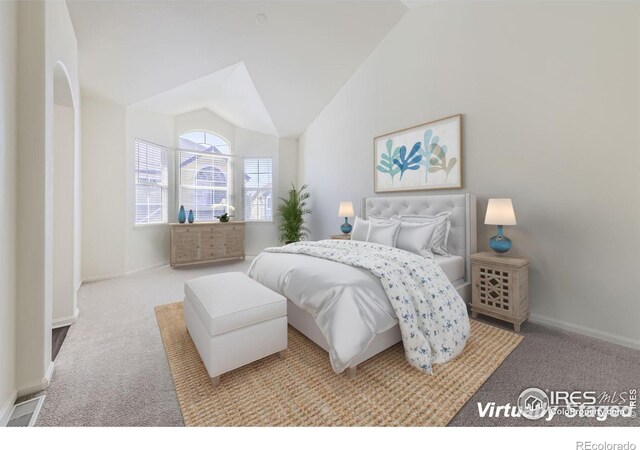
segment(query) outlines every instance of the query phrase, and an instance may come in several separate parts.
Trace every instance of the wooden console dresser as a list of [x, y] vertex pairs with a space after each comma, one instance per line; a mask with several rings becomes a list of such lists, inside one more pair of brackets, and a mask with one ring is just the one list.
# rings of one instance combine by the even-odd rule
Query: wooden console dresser
[[171, 234], [171, 246], [170, 263], [171, 267], [205, 263], [219, 260], [244, 258], [245, 222], [200, 222], [182, 224], [176, 223], [170, 224]]

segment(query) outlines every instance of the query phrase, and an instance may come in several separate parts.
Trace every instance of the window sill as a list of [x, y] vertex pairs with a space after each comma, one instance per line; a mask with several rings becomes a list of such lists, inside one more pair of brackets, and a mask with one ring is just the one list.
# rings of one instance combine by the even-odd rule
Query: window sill
[[161, 222], [163, 223], [158, 223], [138, 224], [134, 224], [134, 230], [144, 230], [158, 228], [168, 228], [170, 223], [166, 222]]
[[274, 221], [272, 220], [246, 220], [245, 218], [245, 223], [249, 224], [254, 223], [274, 223]]

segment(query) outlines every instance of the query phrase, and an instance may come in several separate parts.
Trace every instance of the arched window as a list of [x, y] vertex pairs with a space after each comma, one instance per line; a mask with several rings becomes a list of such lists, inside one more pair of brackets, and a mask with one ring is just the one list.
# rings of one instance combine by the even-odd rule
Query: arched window
[[208, 153], [222, 154], [226, 155], [230, 154], [229, 143], [223, 138], [217, 135], [207, 131], [191, 131], [180, 136], [179, 141], [179, 148], [183, 150], [191, 150]]
[[180, 135], [179, 140], [179, 204], [184, 206], [186, 210], [194, 210], [195, 221], [209, 221], [225, 213], [232, 215], [234, 209], [232, 205], [232, 174], [230, 148], [229, 142], [222, 137], [208, 131], [191, 131]]

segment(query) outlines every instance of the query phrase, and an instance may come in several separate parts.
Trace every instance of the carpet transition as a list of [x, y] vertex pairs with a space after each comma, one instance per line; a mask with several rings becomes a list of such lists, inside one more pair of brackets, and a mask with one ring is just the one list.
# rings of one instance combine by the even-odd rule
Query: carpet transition
[[287, 359], [283, 360], [273, 355], [223, 375], [219, 387], [213, 388], [204, 366], [184, 324], [182, 302], [155, 307], [156, 314], [185, 425], [190, 426], [445, 426], [524, 338], [520, 335], [472, 320], [471, 335], [463, 353], [449, 363], [434, 366], [434, 373], [430, 376], [411, 368], [404, 358], [403, 348], [400, 343], [359, 365], [356, 379], [350, 380], [343, 374], [335, 374], [331, 368], [327, 353], [295, 329], [289, 327]]

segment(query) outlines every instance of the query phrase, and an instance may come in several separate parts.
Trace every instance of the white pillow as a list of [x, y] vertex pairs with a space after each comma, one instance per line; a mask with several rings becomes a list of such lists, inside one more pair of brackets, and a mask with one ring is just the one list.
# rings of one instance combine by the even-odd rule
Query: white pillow
[[381, 216], [377, 216], [369, 215], [367, 218], [367, 220], [373, 223], [381, 223], [396, 222], [400, 220], [400, 216], [385, 217]]
[[369, 229], [366, 241], [388, 246], [391, 247], [395, 247], [396, 241], [400, 227], [400, 222], [393, 221], [388, 223], [378, 223], [370, 222]]
[[400, 230], [399, 230], [396, 242], [396, 247], [403, 250], [426, 257], [433, 257], [430, 247], [432, 239], [437, 227], [437, 223], [415, 223], [405, 222], [400, 224]]
[[444, 256], [450, 256], [447, 249], [448, 237], [451, 225], [450, 220], [451, 212], [443, 212], [434, 216], [424, 215], [401, 215], [400, 218], [401, 222], [411, 223], [436, 224], [436, 228], [430, 244], [431, 251], [436, 254]]
[[366, 241], [369, 231], [370, 223], [356, 216], [355, 220], [351, 235], [351, 240], [362, 241]]

